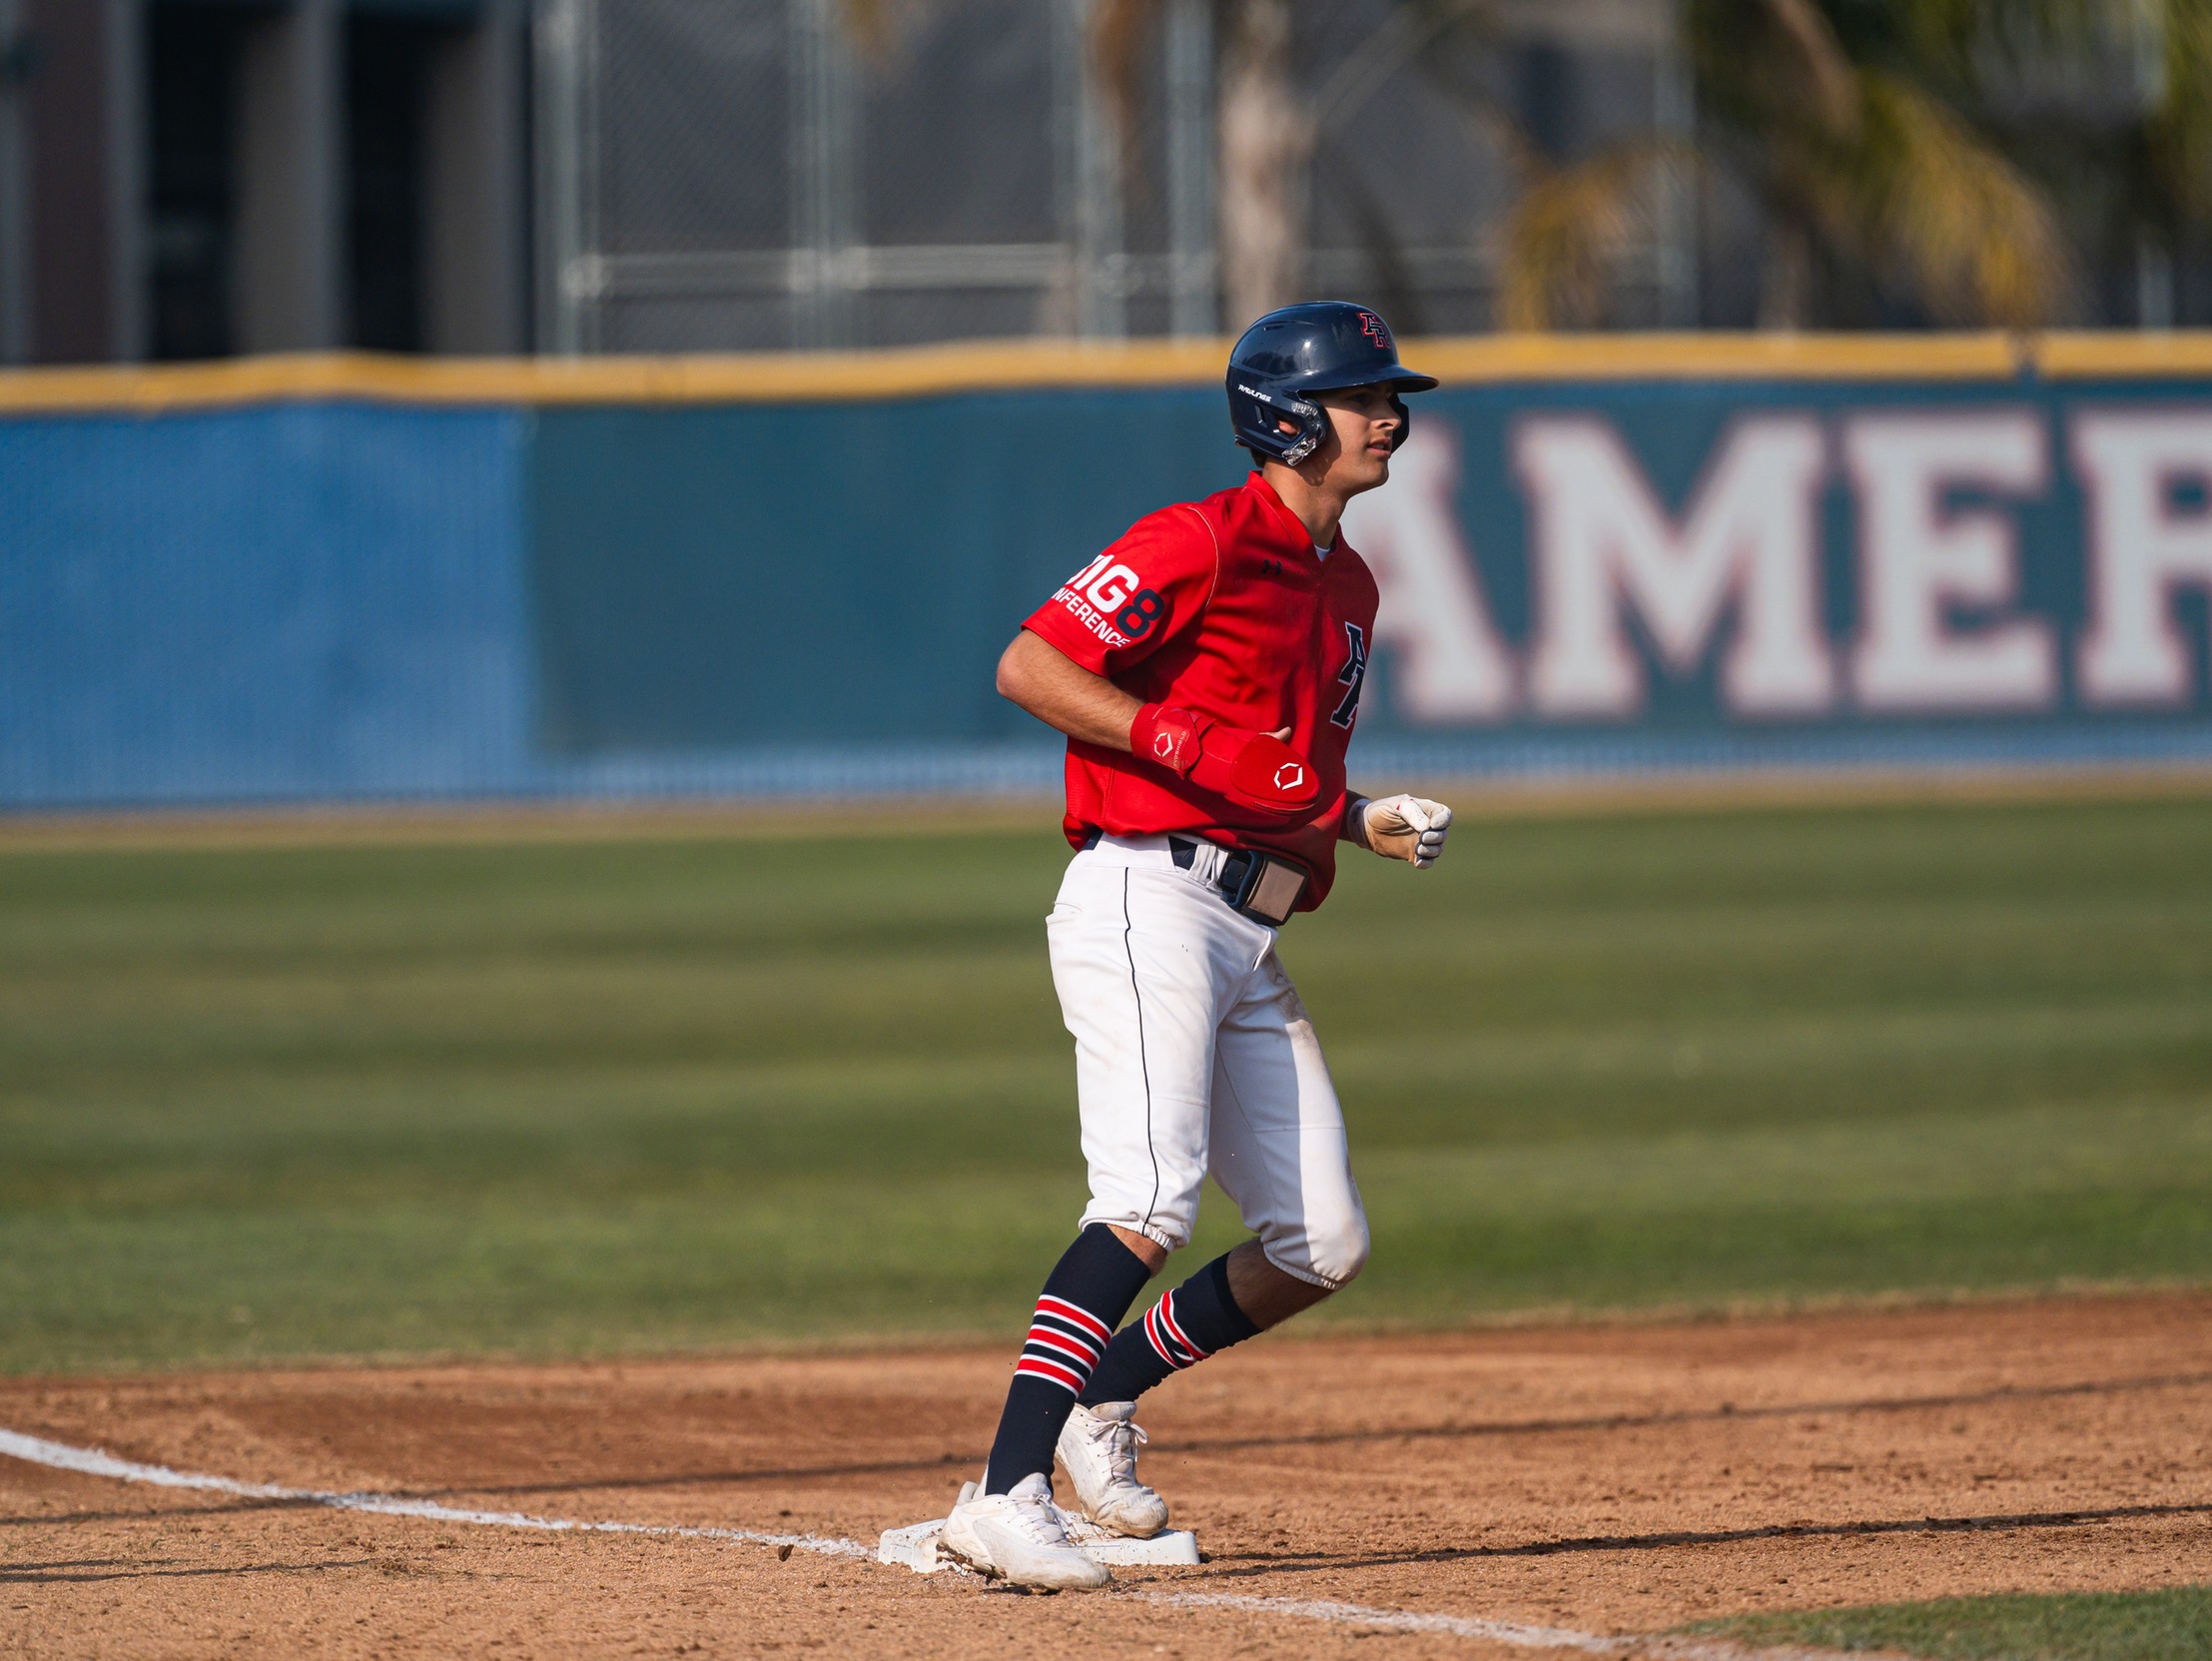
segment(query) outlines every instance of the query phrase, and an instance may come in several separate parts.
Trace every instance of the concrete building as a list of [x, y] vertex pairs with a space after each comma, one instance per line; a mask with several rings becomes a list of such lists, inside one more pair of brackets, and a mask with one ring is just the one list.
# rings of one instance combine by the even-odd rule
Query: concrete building
[[528, 346], [525, 0], [0, 0], [0, 358], [16, 364], [190, 358], [344, 348], [464, 353], [518, 352]]
[[[1226, 326], [1216, 223], [1218, 20], [1231, 14], [1215, 0], [1170, 0], [1119, 116], [1091, 47], [1094, 0], [950, 0], [883, 8], [830, 0], [0, 0], [0, 363], [139, 361], [340, 349], [449, 353], [743, 350], [881, 345], [988, 336], [1207, 334]], [[1470, 114], [1472, 100], [1520, 112], [1537, 144], [1563, 156], [1668, 118], [1667, 0], [1499, 0], [1503, 37], [1440, 75], [1419, 11], [1392, 0], [1283, 0], [1296, 37], [1285, 72], [1311, 110], [1288, 195], [1302, 283], [1372, 297], [1419, 332], [1483, 329], [1492, 317], [1497, 230], [1513, 175]], [[1618, 322], [1687, 324], [1699, 317], [1695, 228], [1683, 218], [1623, 267]]]

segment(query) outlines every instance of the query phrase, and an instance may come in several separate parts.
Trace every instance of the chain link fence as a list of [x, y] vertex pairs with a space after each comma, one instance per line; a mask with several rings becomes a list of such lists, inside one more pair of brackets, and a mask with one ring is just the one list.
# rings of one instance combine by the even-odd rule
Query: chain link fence
[[[1231, 9], [1215, 0], [1164, 0], [1111, 93], [1089, 0], [540, 0], [536, 36], [541, 348], [558, 353], [729, 351], [886, 346], [975, 337], [1212, 335], [1246, 320], [1224, 317], [1218, 244], [1216, 85]], [[1298, 171], [1305, 290], [1368, 297], [1409, 333], [1478, 331], [1491, 325], [1498, 227], [1518, 185], [1514, 145], [1537, 142], [1565, 155], [1666, 119], [1665, 6], [1658, 0], [1577, 0], [1520, 22], [1498, 9], [1385, 0], [1292, 0], [1293, 92], [1311, 137]], [[1617, 283], [1623, 321], [1668, 321], [1669, 256], [1658, 244], [1627, 261]]]

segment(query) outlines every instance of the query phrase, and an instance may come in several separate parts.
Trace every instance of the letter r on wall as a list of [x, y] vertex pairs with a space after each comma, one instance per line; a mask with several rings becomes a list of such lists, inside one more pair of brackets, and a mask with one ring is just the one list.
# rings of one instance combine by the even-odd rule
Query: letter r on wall
[[2070, 448], [2085, 496], [2085, 538], [2088, 569], [2088, 629], [2080, 644], [2077, 664], [2081, 697], [2092, 704], [2176, 705], [2186, 702], [2192, 690], [2188, 647], [2173, 616], [2173, 592], [2186, 584], [2212, 590], [2212, 507], [2180, 508], [2175, 487], [2184, 483], [2212, 492], [2212, 415], [2174, 411], [2082, 413], [2072, 423]]

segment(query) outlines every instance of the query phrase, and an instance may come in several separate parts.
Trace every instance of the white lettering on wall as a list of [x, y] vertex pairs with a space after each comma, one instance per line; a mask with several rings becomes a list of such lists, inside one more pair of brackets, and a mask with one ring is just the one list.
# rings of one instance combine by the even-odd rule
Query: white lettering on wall
[[2173, 590], [2185, 583], [2212, 589], [2212, 506], [2198, 504], [2182, 511], [2173, 498], [2177, 484], [2212, 492], [2212, 415], [2174, 413], [2082, 414], [2072, 422], [2070, 448], [2084, 490], [2089, 628], [2079, 647], [2078, 676], [2083, 700], [2096, 704], [2185, 702], [2191, 692], [2188, 650], [2172, 615]]
[[1348, 503], [1343, 522], [1345, 535], [1373, 569], [1380, 590], [1375, 642], [1394, 651], [1389, 691], [1398, 714], [1415, 721], [1442, 722], [1494, 719], [1508, 712], [1514, 698], [1511, 660], [1493, 625], [1458, 518], [1459, 437], [1447, 424], [1426, 415], [1393, 458], [1391, 482]]
[[1672, 522], [1612, 425], [1594, 417], [1532, 417], [1514, 435], [1514, 461], [1528, 496], [1535, 567], [1536, 635], [1530, 673], [1532, 699], [1541, 712], [1559, 717], [1632, 715], [1645, 698], [1644, 671], [1623, 629], [1622, 606], [1633, 603], [1669, 665], [1680, 673], [1695, 669], [1733, 598], [1738, 622], [1721, 664], [1721, 694], [1734, 713], [1771, 716], [1816, 713], [1831, 705], [1835, 679], [1821, 619], [1818, 502], [1828, 452], [1819, 422], [1807, 416], [1772, 415], [1744, 419], [1729, 431], [1679, 522]]
[[2016, 533], [2011, 516], [1991, 507], [1954, 507], [1944, 498], [1958, 488], [2034, 495], [2047, 485], [2046, 428], [2036, 414], [2023, 410], [1981, 414], [1877, 415], [1852, 417], [1845, 425], [1843, 448], [1855, 490], [1859, 522], [1860, 634], [1852, 668], [1857, 697], [1871, 709], [1932, 711], [2041, 708], [2056, 697], [2055, 645], [2047, 623], [2019, 617], [1964, 626], [1953, 612], [1961, 606], [1994, 610], [2015, 600], [2018, 572]]

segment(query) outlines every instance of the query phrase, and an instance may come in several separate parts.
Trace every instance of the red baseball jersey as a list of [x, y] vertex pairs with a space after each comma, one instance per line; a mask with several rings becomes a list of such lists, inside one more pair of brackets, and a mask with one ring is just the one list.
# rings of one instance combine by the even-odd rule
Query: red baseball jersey
[[1134, 755], [1071, 739], [1066, 764], [1067, 836], [1078, 847], [1091, 829], [1121, 835], [1187, 833], [1227, 846], [1279, 853], [1301, 864], [1313, 877], [1298, 909], [1313, 910], [1330, 889], [1345, 793], [1345, 752], [1357, 714], [1378, 598], [1373, 574], [1341, 537], [1326, 558], [1256, 470], [1241, 487], [1160, 510], [1141, 519], [1036, 611], [1024, 625], [1076, 661], [1143, 700], [1185, 707], [1236, 727], [1265, 732], [1290, 728], [1289, 743], [1316, 769], [1322, 792], [1313, 818], [1285, 828]]

